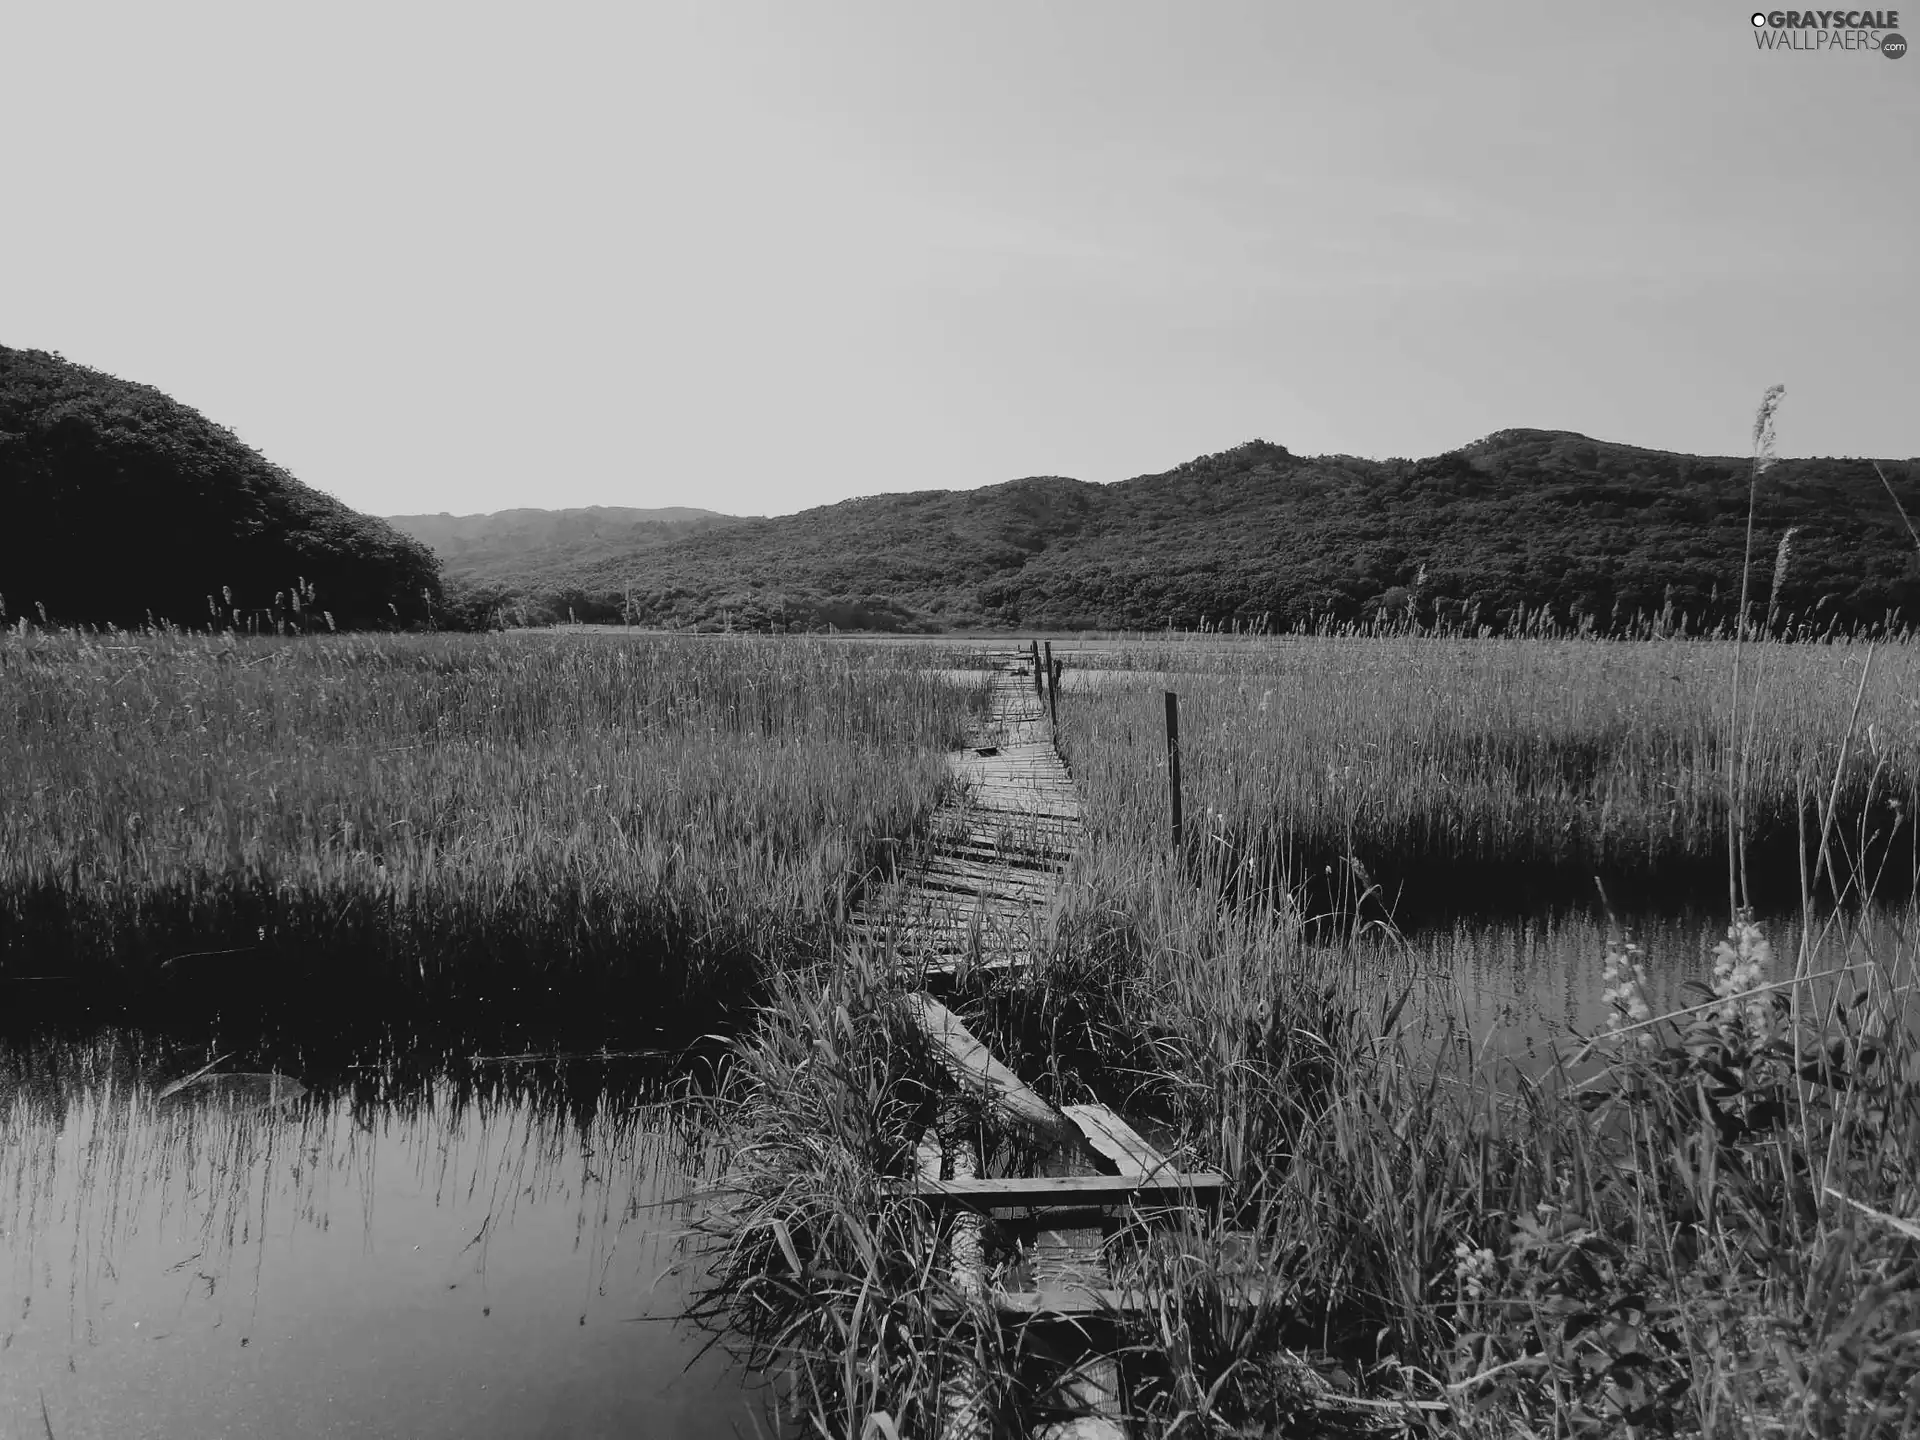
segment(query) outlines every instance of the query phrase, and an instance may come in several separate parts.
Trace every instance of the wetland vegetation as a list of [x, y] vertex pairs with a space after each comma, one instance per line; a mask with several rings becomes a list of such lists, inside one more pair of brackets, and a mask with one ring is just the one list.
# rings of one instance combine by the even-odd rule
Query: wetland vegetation
[[500, 642], [461, 636], [266, 638], [159, 633], [51, 634], [21, 629], [0, 641], [0, 976], [12, 996], [79, 994], [94, 1004], [135, 996], [139, 1007], [293, 996], [296, 1006], [386, 1010], [507, 1000], [521, 1014], [547, 1001], [578, 1012], [590, 996], [618, 997], [626, 1019], [687, 1035], [748, 997], [756, 973], [826, 943], [858, 888], [891, 868], [940, 793], [943, 754], [958, 745], [977, 697], [893, 651], [738, 638], [723, 647], [658, 638], [610, 645]]
[[[1133, 1361], [1135, 1409], [1153, 1434], [1909, 1435], [1920, 1421], [1920, 1105], [1915, 911], [1873, 904], [1884, 871], [1911, 885], [1912, 652], [1854, 645], [1748, 648], [1748, 717], [1727, 742], [1729, 645], [1407, 641], [1289, 641], [1126, 654], [1102, 663], [1155, 666], [1148, 682], [1070, 690], [1060, 723], [1090, 828], [1031, 976], [964, 978], [955, 1005], [1000, 1057], [1057, 1105], [1096, 1099], [1136, 1118], [1184, 1168], [1218, 1167], [1232, 1180], [1227, 1211], [1125, 1249], [1119, 1282], [1139, 1307], [1110, 1319]], [[1032, 1405], [1026, 1357], [954, 1319], [964, 1308], [924, 1257], [927, 1213], [886, 1194], [927, 1119], [928, 1063], [894, 1001], [911, 984], [883, 955], [852, 955], [782, 985], [762, 1024], [737, 1044], [732, 1080], [732, 1203], [708, 1217], [719, 1282], [701, 1298], [762, 1358], [782, 1350], [821, 1433], [856, 1435], [881, 1411], [905, 1433], [931, 1433], [956, 1369], [985, 1373], [989, 1407], [1007, 1424]], [[1747, 891], [1758, 906], [1712, 928], [1664, 927], [1659, 959], [1608, 915], [1543, 920], [1587, 952], [1563, 956], [1554, 981], [1584, 991], [1514, 1052], [1434, 963], [1461, 954], [1500, 904], [1497, 870], [1604, 868], [1640, 919], [1667, 903], [1726, 904], [1729, 757], [1748, 836]], [[1456, 921], [1440, 932], [1401, 934], [1381, 881], [1452, 864]], [[1189, 834], [1180, 854], [1168, 846], [1160, 689], [1181, 691]], [[1330, 891], [1305, 885], [1322, 856], [1352, 877]], [[1540, 912], [1540, 896], [1516, 882], [1508, 915]], [[980, 1114], [989, 1154], [1018, 1146]], [[1338, 905], [1337, 924], [1312, 924], [1314, 903]]]
[[[1402, 921], [1512, 915], [1592, 901], [1596, 873], [1630, 912], [1690, 909], [1727, 894], [1729, 756], [1736, 764], [1749, 890], [1763, 911], [1798, 907], [1802, 845], [1815, 838], [1815, 804], [1834, 806], [1837, 873], [1889, 896], [1910, 894], [1920, 866], [1911, 824], [1920, 789], [1920, 646], [1879, 645], [1871, 684], [1861, 688], [1868, 644], [1768, 645], [1749, 655], [1737, 738], [1728, 742], [1732, 643], [1667, 638], [1625, 643], [1584, 640], [1402, 637], [1319, 636], [1206, 645], [1167, 643], [1110, 649], [1077, 662], [1130, 673], [1140, 683], [1101, 685], [1097, 701], [1062, 705], [1060, 745], [1087, 800], [1094, 856], [1121, 865], [1165, 846], [1167, 808], [1162, 690], [1178, 691], [1183, 731], [1183, 784], [1189, 825], [1205, 833], [1204, 854], [1240, 890], [1303, 885], [1334, 867], [1337, 891], [1371, 886]], [[1324, 879], [1300, 900], [1318, 911], [1335, 901]]]
[[[1920, 1056], [1914, 1038], [1912, 650], [1843, 644], [1749, 646], [1740, 729], [1727, 741], [1728, 647], [1694, 641], [1315, 639], [1147, 648], [1074, 661], [1136, 673], [1064, 695], [1060, 727], [1092, 838], [1069, 872], [1031, 977], [966, 976], [952, 1002], [1001, 1057], [1057, 1104], [1095, 1098], [1135, 1118], [1166, 1151], [1233, 1182], [1223, 1216], [1162, 1232], [1123, 1256], [1136, 1410], [1151, 1433], [1904, 1434], [1920, 1415]], [[978, 700], [924, 652], [799, 640], [52, 635], [21, 629], [0, 640], [0, 854], [12, 1235], [48, 1237], [49, 1216], [124, 1215], [149, 1184], [195, 1206], [268, 1158], [353, 1182], [356, 1135], [385, 1124], [494, 1125], [484, 1146], [532, 1145], [516, 1191], [620, 1144], [608, 1092], [522, 1123], [473, 1054], [502, 1041], [404, 1032], [355, 1080], [312, 1048], [314, 1031], [504, 1001], [519, 1062], [575, 1045], [644, 1048], [711, 1023], [736, 1037], [686, 1100], [718, 1198], [700, 1213], [686, 1302], [755, 1358], [787, 1368], [786, 1407], [822, 1434], [923, 1433], [956, 1369], [984, 1371], [1004, 1415], [1029, 1401], [1030, 1357], [960, 1323], [928, 1256], [935, 1218], [883, 1188], [909, 1157], [935, 1075], [893, 1000], [914, 981], [840, 929], [847, 906], [910, 852]], [[1523, 1051], [1495, 1041], [1450, 974], [1497, 914], [1542, 915], [1596, 868], [1629, 918], [1725, 903], [1729, 758], [1744, 807], [1753, 920], [1631, 939], [1603, 916], [1545, 919], [1572, 949]], [[156, 1092], [229, 1046], [251, 1073], [296, 1076], [310, 1094], [271, 1113], [300, 1130], [272, 1152], [240, 1093], [164, 1114]], [[1189, 833], [1181, 854], [1167, 845], [1160, 690], [1181, 692]], [[75, 1011], [148, 1017], [171, 1048], [157, 1061], [103, 1045]], [[251, 1237], [257, 1181], [210, 1222]], [[85, 1179], [99, 1205], [18, 1207]], [[603, 1077], [613, 1060], [582, 1055], [551, 1073]], [[272, 1214], [328, 1213], [296, 1186]], [[415, 1147], [424, 1166], [457, 1138], [437, 1131]], [[295, 999], [239, 1020], [245, 996]]]

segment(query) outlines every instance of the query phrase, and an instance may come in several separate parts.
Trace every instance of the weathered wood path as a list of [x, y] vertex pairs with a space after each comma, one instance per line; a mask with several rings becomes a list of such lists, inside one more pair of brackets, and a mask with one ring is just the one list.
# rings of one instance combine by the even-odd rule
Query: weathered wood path
[[[1056, 1108], [1024, 1083], [935, 995], [957, 980], [989, 971], [1021, 972], [1033, 964], [1063, 873], [1083, 834], [1078, 795], [1053, 742], [1047, 709], [1033, 670], [1017, 655], [996, 657], [987, 717], [967, 750], [951, 759], [956, 791], [935, 814], [930, 855], [882, 903], [856, 919], [856, 925], [926, 987], [903, 1001], [952, 1081], [953, 1092], [917, 1150], [916, 1174], [898, 1185], [953, 1215], [947, 1230], [946, 1272], [983, 1323], [1025, 1325], [1021, 1350], [1052, 1362], [1054, 1381], [1042, 1389], [1033, 1435], [1049, 1440], [1122, 1440], [1127, 1435], [1125, 1390], [1108, 1321], [1135, 1300], [1116, 1283], [1111, 1265], [1133, 1220], [1146, 1213], [1217, 1203], [1224, 1181], [1212, 1172], [1183, 1173], [1112, 1110], [1093, 1103]], [[945, 1395], [945, 1436], [973, 1440], [991, 1432], [979, 1386], [962, 1376]], [[981, 1114], [994, 1129], [1020, 1137], [1037, 1173], [991, 1176]]]
[[1073, 783], [1054, 746], [1044, 707], [1035, 692], [1033, 679], [1003, 656], [991, 680], [988, 716], [968, 747], [948, 760], [958, 788], [933, 816], [930, 857], [888, 898], [885, 906], [856, 918], [856, 929], [885, 944], [904, 964], [922, 964], [931, 975], [950, 975], [971, 965], [1018, 969], [1028, 964], [1066, 864], [1082, 838], [1080, 807]]

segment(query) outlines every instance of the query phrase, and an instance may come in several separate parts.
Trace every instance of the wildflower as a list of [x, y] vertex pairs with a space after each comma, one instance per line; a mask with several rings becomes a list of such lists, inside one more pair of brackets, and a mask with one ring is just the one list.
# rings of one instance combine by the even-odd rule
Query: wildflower
[[1485, 1295], [1488, 1283], [1494, 1278], [1496, 1268], [1494, 1256], [1489, 1248], [1474, 1248], [1469, 1241], [1462, 1240], [1454, 1248], [1455, 1264], [1454, 1271], [1462, 1293], [1468, 1299], [1479, 1300]]
[[[1651, 1009], [1645, 997], [1646, 978], [1641, 947], [1629, 937], [1623, 940], [1608, 939], [1602, 978], [1605, 985], [1602, 998], [1608, 1008], [1607, 1025], [1609, 1033], [1618, 1036], [1631, 1025], [1637, 1025], [1651, 1018]], [[1636, 1038], [1642, 1048], [1651, 1048], [1653, 1038], [1643, 1031]]]
[[1712, 1012], [1717, 1024], [1736, 1027], [1744, 1016], [1754, 1044], [1764, 1043], [1770, 1027], [1771, 1011], [1766, 995], [1750, 993], [1765, 983], [1772, 956], [1770, 942], [1749, 911], [1742, 911], [1714, 951], [1713, 990], [1723, 1003]]

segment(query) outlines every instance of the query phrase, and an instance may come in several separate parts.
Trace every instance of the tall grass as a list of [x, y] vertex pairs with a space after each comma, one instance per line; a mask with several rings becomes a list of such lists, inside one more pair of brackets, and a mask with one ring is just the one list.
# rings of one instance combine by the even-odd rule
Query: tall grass
[[935, 1118], [935, 1067], [908, 1015], [895, 1004], [905, 982], [881, 954], [856, 951], [827, 966], [781, 975], [757, 1028], [738, 1039], [710, 1103], [715, 1132], [724, 1137], [721, 1179], [689, 1239], [699, 1282], [693, 1313], [747, 1363], [782, 1376], [786, 1411], [812, 1434], [862, 1440], [876, 1434], [945, 1435], [943, 1393], [963, 1378], [984, 1377], [990, 1385], [981, 1409], [1007, 1414], [1015, 1363], [942, 1259], [940, 1228], [924, 1203], [886, 1194], [886, 1177], [910, 1174], [916, 1144]]
[[[1223, 907], [1169, 856], [1128, 865], [1088, 864], [1035, 982], [977, 995], [965, 1006], [1000, 1052], [1059, 1101], [1098, 1098], [1129, 1112], [1186, 1165], [1216, 1165], [1232, 1178], [1231, 1205], [1219, 1226], [1191, 1225], [1140, 1251], [1125, 1282], [1149, 1301], [1134, 1329], [1137, 1403], [1175, 1435], [1328, 1434], [1342, 1393], [1375, 1402], [1361, 1413], [1461, 1434], [1907, 1435], [1920, 1423], [1920, 1216], [1920, 912], [1893, 930], [1845, 919], [1818, 937], [1797, 970], [1785, 948], [1769, 967], [1758, 928], [1735, 933], [1722, 956], [1696, 955], [1688, 1011], [1636, 1025], [1624, 996], [1590, 1048], [1574, 1037], [1544, 1069], [1491, 1055], [1404, 966], [1377, 966], [1366, 934], [1322, 946], [1283, 913]], [[1594, 991], [1608, 984], [1606, 956], [1592, 955]]]
[[[1318, 813], [1334, 856], [1441, 819], [1437, 844], [1550, 807], [1561, 825], [1592, 796], [1567, 774], [1570, 750], [1618, 807], [1668, 788], [1699, 813], [1680, 834], [1703, 848], [1724, 842], [1722, 653], [1703, 646], [1386, 645], [1371, 653], [1291, 642], [1179, 675], [1199, 834], [1186, 855], [1167, 853], [1158, 690], [1073, 695], [1062, 716], [1093, 840], [1075, 865], [1033, 974], [966, 981], [951, 1002], [1000, 1056], [1056, 1103], [1098, 1098], [1132, 1116], [1184, 1167], [1217, 1166], [1233, 1181], [1226, 1213], [1112, 1252], [1122, 1289], [1146, 1302], [1126, 1331], [1138, 1419], [1167, 1435], [1323, 1434], [1370, 1425], [1474, 1435], [1898, 1435], [1920, 1424], [1920, 1101], [1919, 912], [1868, 924], [1862, 845], [1890, 772], [1904, 779], [1905, 712], [1879, 689], [1908, 662], [1900, 651], [1854, 718], [1854, 650], [1770, 653], [1747, 774], [1797, 804], [1827, 765], [1819, 804], [1856, 808], [1835, 858], [1845, 909], [1818, 902], [1801, 954], [1767, 967], [1757, 931], [1743, 921], [1723, 953], [1691, 956], [1690, 1009], [1648, 1021], [1627, 941], [1592, 955], [1590, 982], [1612, 1022], [1542, 1067], [1490, 1053], [1382, 926], [1315, 929], [1290, 906], [1234, 903], [1246, 848], [1220, 842], [1251, 814], [1279, 827]], [[938, 1290], [939, 1229], [880, 1190], [928, 1112], [927, 1066], [887, 1008], [904, 980], [882, 968], [855, 983], [826, 969], [792, 977], [736, 1052], [736, 1162], [714, 1239], [720, 1283], [711, 1300], [803, 1372], [804, 1412], [821, 1434], [861, 1435], [874, 1415], [924, 1417], [955, 1364], [982, 1368], [1004, 1416], [1024, 1400], [1017, 1347], [920, 1298]], [[1359, 777], [1300, 763], [1316, 744], [1342, 750]], [[1282, 667], [1294, 666], [1290, 715], [1272, 718]], [[1515, 864], [1524, 844], [1488, 838], [1488, 862]], [[1675, 664], [1677, 694], [1654, 687], [1649, 664]], [[1459, 799], [1455, 772], [1479, 762], [1480, 789]], [[1818, 843], [1813, 801], [1801, 844]]]
[[976, 697], [895, 651], [764, 640], [532, 642], [476, 637], [313, 637], [298, 639], [18, 633], [0, 640], [0, 973], [87, 979], [96, 997], [177, 988], [216, 973], [230, 989], [304, 987], [310, 1002], [371, 986], [389, 1003], [558, 994], [606, 984], [643, 988], [654, 1016], [730, 993], [738, 997], [766, 962], [825, 943], [854, 894], [930, 813]]
[[[1076, 657], [1076, 664], [1135, 669], [1135, 682], [1090, 675], [1061, 704], [1061, 742], [1087, 801], [1093, 846], [1147, 851], [1164, 844], [1167, 799], [1160, 689], [1180, 693], [1185, 811], [1209, 852], [1282, 883], [1347, 872], [1351, 856], [1405, 915], [1437, 909], [1511, 913], [1530, 891], [1559, 902], [1590, 897], [1596, 870], [1637, 901], [1710, 899], [1727, 870], [1727, 646], [1711, 642], [1291, 638], [1213, 646], [1163, 645]], [[1797, 894], [1803, 794], [1833, 784], [1865, 645], [1765, 646], [1765, 686], [1742, 713], [1746, 842], [1758, 905], [1789, 907]], [[1915, 864], [1910, 817], [1920, 793], [1920, 718], [1908, 700], [1920, 684], [1920, 649], [1884, 646], [1835, 797], [1845, 873], [1911, 889]]]

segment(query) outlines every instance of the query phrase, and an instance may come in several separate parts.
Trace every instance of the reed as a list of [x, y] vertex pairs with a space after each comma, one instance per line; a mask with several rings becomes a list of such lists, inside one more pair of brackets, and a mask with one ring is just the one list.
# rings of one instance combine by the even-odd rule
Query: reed
[[886, 1195], [884, 1177], [910, 1173], [915, 1146], [933, 1116], [936, 1072], [917, 1031], [895, 1002], [902, 984], [883, 956], [855, 950], [826, 965], [781, 975], [756, 1028], [736, 1041], [719, 1083], [708, 1092], [713, 1130], [723, 1137], [720, 1176], [689, 1238], [688, 1264], [698, 1279], [691, 1314], [748, 1365], [780, 1375], [786, 1413], [815, 1434], [861, 1440], [876, 1435], [943, 1435], [944, 1395], [962, 1375], [987, 1381], [981, 1409], [1009, 1416], [1017, 1362], [939, 1260], [939, 1229], [923, 1202]]
[[[1592, 986], [1614, 985], [1615, 1021], [1541, 1067], [1492, 1056], [1377, 931], [1320, 944], [1286, 915], [1224, 908], [1169, 856], [1131, 866], [1087, 864], [1021, 1013], [1077, 1016], [1089, 1039], [1062, 1047], [1016, 1023], [992, 1032], [1059, 1100], [1097, 1098], [1131, 1113], [1181, 1165], [1216, 1165], [1233, 1180], [1227, 1216], [1141, 1251], [1126, 1283], [1150, 1300], [1133, 1331], [1138, 1403], [1173, 1434], [1334, 1433], [1337, 1420], [1445, 1425], [1446, 1433], [1908, 1435], [1920, 1414], [1920, 1266], [1920, 972], [1908, 943], [1879, 948], [1888, 930], [1841, 918], [1795, 968], [1790, 950], [1774, 962], [1761, 927], [1742, 921], [1716, 953], [1698, 955], [1685, 1008], [1647, 1016], [1623, 990], [1632, 952], [1593, 956]], [[1103, 1006], [1086, 1002], [1087, 974], [1102, 974]], [[1012, 1004], [983, 993], [970, 1015]]]
[[943, 753], [959, 744], [975, 697], [897, 651], [754, 639], [557, 642], [430, 636], [268, 638], [19, 632], [0, 641], [0, 973], [85, 980], [113, 998], [194, 990], [214, 976], [230, 996], [279, 987], [314, 1003], [352, 991], [353, 1004], [562, 999], [608, 985], [643, 994], [660, 1020], [749, 990], [766, 967], [826, 944], [858, 889], [890, 868], [940, 795]]
[[[1159, 691], [1181, 693], [1183, 790], [1197, 845], [1245, 888], [1306, 888], [1330, 869], [1343, 880], [1356, 860], [1404, 918], [1439, 911], [1501, 913], [1589, 897], [1595, 872], [1636, 907], [1711, 899], [1728, 861], [1728, 756], [1726, 685], [1731, 646], [1723, 642], [1283, 638], [1225, 645], [1163, 644], [1076, 656], [1082, 689], [1068, 692], [1060, 740], [1087, 801], [1094, 846], [1146, 853], [1162, 844], [1166, 793]], [[1908, 643], [1881, 647], [1875, 663], [1883, 674], [1858, 717], [1859, 738], [1844, 766], [1837, 766], [1867, 645], [1748, 643], [1749, 666], [1764, 665], [1765, 686], [1742, 704], [1744, 834], [1756, 904], [1786, 908], [1797, 897], [1802, 790], [1833, 787], [1849, 875], [1872, 877], [1890, 894], [1912, 890], [1917, 861], [1910, 819], [1920, 788], [1920, 724], [1904, 697], [1920, 685], [1920, 651]], [[1325, 878], [1296, 897], [1313, 912], [1332, 903]]]

